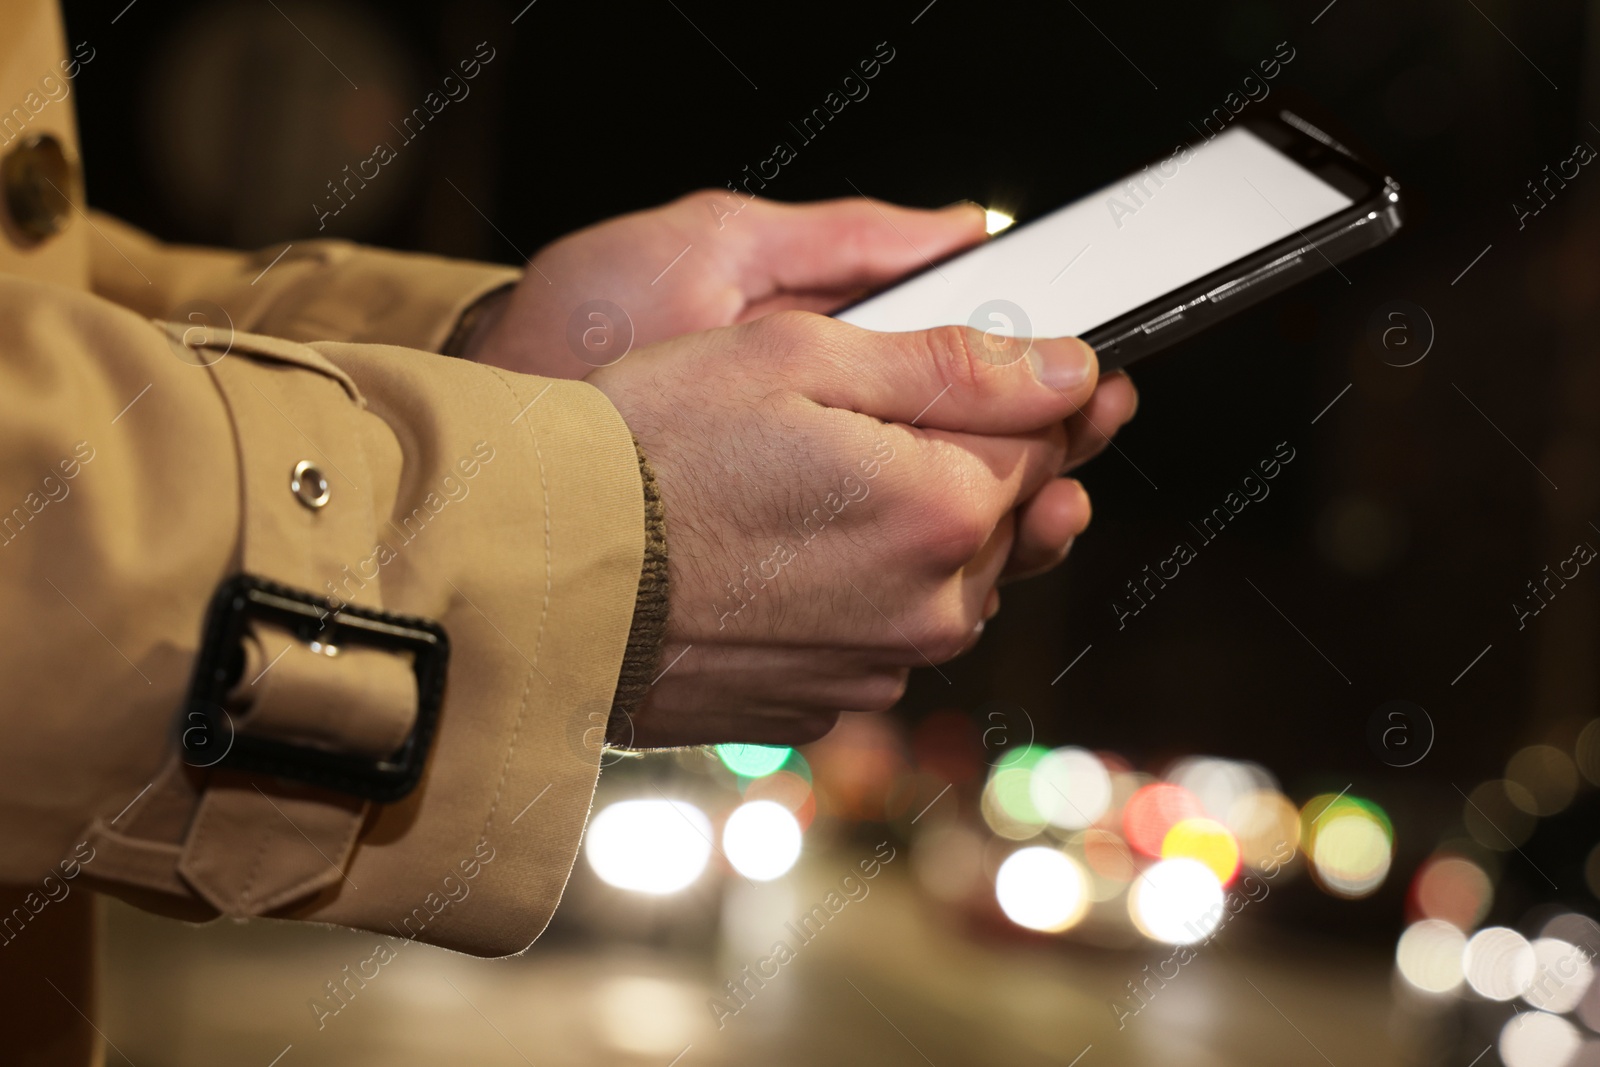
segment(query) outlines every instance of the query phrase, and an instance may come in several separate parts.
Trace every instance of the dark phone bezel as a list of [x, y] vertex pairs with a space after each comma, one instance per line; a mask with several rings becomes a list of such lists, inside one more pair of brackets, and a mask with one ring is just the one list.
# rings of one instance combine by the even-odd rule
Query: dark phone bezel
[[[1398, 184], [1299, 115], [1285, 109], [1272, 116], [1241, 120], [1239, 124], [1304, 168], [1353, 199], [1353, 204], [1293, 235], [1239, 259], [1081, 335], [1096, 349], [1102, 372], [1119, 369], [1190, 336], [1212, 324], [1389, 239], [1403, 225]], [[972, 250], [963, 250], [879, 292], [888, 291]], [[1007, 230], [996, 242], [1054, 212], [1055, 208]], [[874, 294], [833, 313], [837, 316], [880, 294]], [[1151, 166], [1171, 158], [1170, 152], [1149, 162]]]

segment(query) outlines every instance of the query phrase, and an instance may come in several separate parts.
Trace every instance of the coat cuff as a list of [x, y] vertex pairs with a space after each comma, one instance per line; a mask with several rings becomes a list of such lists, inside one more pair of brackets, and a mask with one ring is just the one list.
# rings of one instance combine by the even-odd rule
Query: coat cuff
[[[440, 353], [467, 311], [484, 296], [521, 278], [521, 270], [503, 266], [364, 247], [344, 240], [306, 240], [277, 245], [252, 253], [165, 244], [118, 219], [96, 212], [92, 219], [109, 240], [92, 244], [91, 285], [98, 294], [150, 318], [190, 323], [195, 310], [207, 316], [206, 326], [267, 335], [300, 342], [335, 341], [386, 344]], [[217, 306], [223, 321], [210, 320], [216, 313], [196, 306], [206, 301]]]
[[643, 485], [645, 532], [645, 552], [626, 649], [609, 718], [607, 738], [625, 746], [632, 740], [632, 719], [655, 677], [664, 644], [668, 619], [669, 595], [665, 517], [657, 479], [636, 437], [634, 441]]

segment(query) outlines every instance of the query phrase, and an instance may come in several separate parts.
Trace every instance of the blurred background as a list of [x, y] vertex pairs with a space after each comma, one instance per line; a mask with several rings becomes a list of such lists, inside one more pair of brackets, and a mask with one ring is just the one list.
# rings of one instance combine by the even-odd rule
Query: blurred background
[[[66, 5], [70, 40], [96, 49], [76, 85], [90, 201], [168, 239], [249, 248], [315, 236], [329, 181], [362, 159], [466, 57], [482, 71], [322, 232], [366, 242], [518, 264], [554, 237], [606, 217], [738, 180], [784, 140], [800, 149], [765, 193], [789, 201], [863, 194], [930, 207], [969, 197], [1020, 219], [1044, 211], [1178, 144], [1269, 58], [1284, 60], [1257, 112], [1292, 102], [1389, 167], [1414, 209], [1400, 238], [1136, 368], [1141, 416], [1082, 474], [1097, 516], [1060, 573], [1006, 590], [1004, 611], [965, 660], [919, 674], [898, 710], [848, 718], [827, 740], [800, 751], [732, 747], [631, 758], [608, 754], [583, 855], [551, 931], [523, 958], [485, 962], [375, 935], [263, 922], [191, 927], [112, 906], [103, 1003], [111, 1064], [488, 1064], [1327, 1064], [1543, 1067], [1600, 1063], [1600, 925], [1598, 578], [1574, 562], [1600, 540], [1599, 175], [1587, 169], [1536, 202], [1526, 185], [1600, 138], [1600, 3], [1457, 0], [998, 5], [949, 0], [763, 8], [691, 0], [639, 4], [267, 2]], [[1263, 460], [1293, 452], [1265, 499], [1252, 504], [1132, 618], [1112, 608]], [[895, 58], [812, 142], [790, 128], [883, 43]]]

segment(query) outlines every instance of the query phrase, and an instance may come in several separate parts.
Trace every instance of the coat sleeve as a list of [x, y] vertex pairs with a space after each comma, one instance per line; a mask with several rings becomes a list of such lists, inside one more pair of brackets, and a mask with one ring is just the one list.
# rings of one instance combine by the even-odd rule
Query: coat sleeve
[[[182, 918], [267, 915], [335, 922], [490, 956], [521, 951], [541, 932], [565, 884], [592, 797], [605, 723], [629, 631], [645, 542], [640, 466], [626, 425], [598, 391], [375, 343], [298, 344], [278, 337], [158, 323], [98, 296], [3, 276], [0, 280], [0, 671], [5, 693], [0, 731], [0, 881], [42, 887], [0, 922], [0, 941], [18, 937], [57, 884], [70, 879]], [[364, 800], [335, 777], [310, 780], [235, 765], [231, 745], [264, 738], [300, 752], [379, 762], [415, 735], [420, 689], [409, 657], [342, 637], [341, 623], [359, 613], [390, 620], [433, 619], [447, 635], [451, 658], [420, 784], [401, 800]], [[242, 572], [316, 600], [329, 629], [310, 635], [258, 618], [220, 652], [218, 717], [195, 726], [190, 697], [208, 604], [221, 583]], [[288, 286], [240, 321], [293, 333], [306, 312], [283, 310]], [[419, 344], [439, 335], [421, 317], [388, 328]], [[358, 253], [338, 251], [297, 269], [340, 273]]]
[[91, 213], [96, 234], [89, 240], [91, 285], [95, 292], [146, 317], [197, 326], [260, 333], [300, 342], [341, 341], [389, 344], [439, 353], [466, 309], [485, 294], [516, 281], [522, 272], [507, 267], [365, 247], [341, 240], [305, 240], [272, 246], [255, 253], [166, 244], [110, 215]]

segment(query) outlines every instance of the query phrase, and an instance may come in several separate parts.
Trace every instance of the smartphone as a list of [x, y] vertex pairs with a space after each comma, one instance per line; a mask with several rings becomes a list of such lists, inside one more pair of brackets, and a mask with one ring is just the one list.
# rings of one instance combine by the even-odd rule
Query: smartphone
[[839, 312], [834, 317], [867, 329], [895, 332], [962, 323], [1008, 336], [1080, 336], [1096, 348], [1103, 372], [1127, 365], [1388, 239], [1402, 226], [1399, 184], [1299, 116], [1284, 110], [1274, 116], [1241, 120], [1201, 143], [1186, 145], [1114, 183], [937, 264]]

